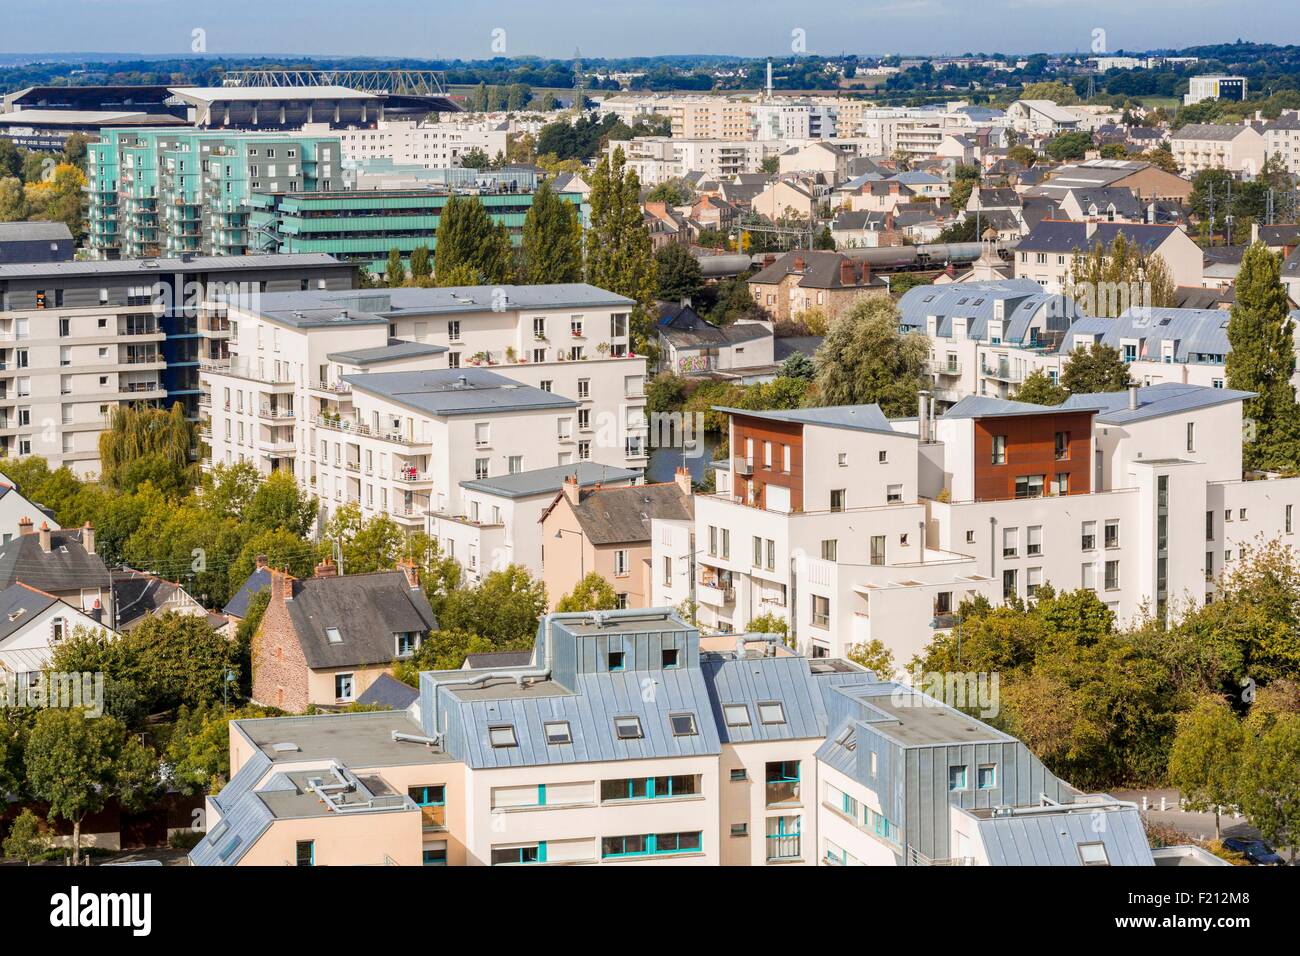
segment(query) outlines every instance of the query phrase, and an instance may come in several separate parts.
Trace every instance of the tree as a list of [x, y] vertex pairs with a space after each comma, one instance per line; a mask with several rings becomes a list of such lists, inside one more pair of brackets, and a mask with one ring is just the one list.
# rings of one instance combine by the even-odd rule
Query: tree
[[1068, 397], [1069, 392], [1051, 379], [1045, 370], [1040, 368], [1028, 374], [1017, 390], [1015, 397], [1018, 401], [1047, 406], [1060, 405]]
[[1087, 347], [1080, 346], [1073, 351], [1062, 368], [1060, 383], [1071, 394], [1086, 394], [1100, 392], [1121, 391], [1130, 385], [1129, 369], [1117, 349], [1102, 343], [1094, 343]]
[[1280, 281], [1280, 262], [1262, 242], [1256, 242], [1245, 251], [1235, 285], [1236, 295], [1228, 325], [1229, 352], [1226, 363], [1228, 387], [1257, 393], [1244, 403], [1244, 416], [1254, 422], [1254, 437], [1243, 448], [1246, 468], [1294, 470], [1300, 466], [1296, 443], [1300, 436], [1300, 425], [1291, 378], [1296, 368], [1293, 321], [1289, 317], [1286, 292]]
[[423, 282], [432, 279], [433, 271], [429, 247], [422, 244], [413, 250], [410, 257], [410, 276], [413, 283], [419, 286]]
[[1268, 729], [1256, 735], [1247, 735], [1238, 778], [1237, 804], [1252, 826], [1259, 830], [1263, 838], [1279, 848], [1294, 850], [1300, 843], [1300, 716], [1293, 714], [1279, 714]]
[[306, 536], [316, 519], [317, 501], [303, 490], [290, 472], [276, 469], [260, 485], [250, 499], [243, 514], [244, 521], [253, 527], [262, 530], [284, 530], [300, 538]]
[[25, 773], [33, 796], [49, 804], [48, 817], [66, 820], [73, 825], [73, 865], [79, 864], [81, 824], [88, 813], [99, 812], [113, 796], [130, 809], [140, 809], [154, 793], [158, 782], [157, 757], [118, 721], [107, 715], [91, 719], [80, 709], [48, 709], [40, 712], [34, 720], [25, 748]]
[[1193, 708], [1177, 716], [1176, 733], [1170, 751], [1168, 774], [1170, 784], [1178, 789], [1187, 800], [1188, 809], [1199, 811], [1213, 811], [1215, 818], [1215, 839], [1221, 838], [1220, 816], [1222, 808], [1234, 806], [1238, 783], [1238, 774], [1244, 740], [1240, 722], [1222, 698], [1207, 695], [1199, 698]]
[[953, 171], [953, 177], [950, 198], [951, 207], [955, 210], [961, 210], [965, 208], [972, 192], [980, 183], [981, 170], [978, 165], [968, 164], [958, 164]]
[[660, 248], [655, 254], [657, 281], [656, 297], [662, 300], [675, 302], [690, 298], [698, 294], [704, 284], [704, 280], [698, 259], [689, 251], [688, 247], [680, 243], [670, 243]]
[[617, 596], [612, 586], [603, 576], [594, 571], [587, 574], [575, 585], [574, 590], [560, 599], [555, 608], [556, 612], [574, 612], [613, 609], [617, 607]]
[[895, 670], [894, 654], [879, 638], [870, 641], [851, 645], [848, 649], [846, 655], [849, 660], [873, 672], [879, 679], [886, 680], [891, 678]]
[[465, 168], [480, 170], [487, 168], [490, 164], [490, 159], [485, 151], [478, 147], [473, 147], [463, 152], [460, 157], [460, 165]]
[[230, 721], [272, 716], [274, 712], [262, 707], [250, 706], [232, 710], [216, 702], [206, 706], [181, 707], [166, 747], [167, 784], [175, 791], [186, 795], [209, 794], [218, 792], [230, 776]]
[[1079, 160], [1084, 158], [1088, 150], [1092, 148], [1092, 138], [1089, 133], [1081, 131], [1063, 132], [1047, 142], [1044, 146], [1044, 151], [1052, 158], [1058, 161]]
[[692, 200], [690, 191], [681, 180], [671, 179], [663, 182], [654, 187], [646, 196], [646, 202], [663, 202], [670, 206], [684, 206]]
[[1032, 167], [1038, 158], [1037, 153], [1030, 147], [1023, 145], [1016, 145], [1009, 148], [1007, 154], [1008, 160], [1019, 164], [1027, 168]]
[[637, 346], [643, 349], [652, 334], [652, 305], [656, 282], [654, 257], [649, 233], [645, 226], [639, 199], [640, 184], [635, 172], [626, 168], [626, 161], [622, 148], [617, 146], [612, 156], [603, 156], [591, 181], [590, 206], [590, 225], [586, 238], [586, 280], [592, 285], [631, 298], [636, 302], [632, 314], [632, 330]]
[[101, 465], [101, 481], [121, 491], [133, 492], [146, 477], [160, 487], [175, 491], [185, 490], [193, 485], [197, 470], [190, 458], [190, 452], [195, 447], [196, 433], [193, 424], [186, 419], [183, 407], [178, 401], [168, 410], [143, 406], [117, 406], [111, 410], [107, 429], [98, 436]]
[[552, 284], [580, 282], [582, 277], [582, 234], [578, 208], [555, 193], [549, 180], [543, 180], [537, 189], [523, 225], [521, 256], [522, 280], [529, 284]]
[[832, 251], [836, 249], [835, 239], [829, 225], [824, 225], [818, 233], [814, 242], [814, 249], [821, 250]]
[[1116, 317], [1131, 307], [1173, 307], [1176, 299], [1175, 287], [1166, 263], [1158, 254], [1143, 256], [1138, 246], [1120, 231], [1108, 248], [1097, 242], [1085, 253], [1075, 252], [1071, 267], [1070, 294], [1090, 314], [1103, 317]]
[[395, 247], [390, 249], [384, 273], [384, 284], [389, 288], [399, 288], [406, 284], [406, 269], [399, 250]]
[[32, 862], [42, 860], [53, 844], [47, 832], [42, 828], [40, 818], [29, 808], [24, 808], [12, 823], [8, 837], [4, 840], [3, 851], [6, 858], [20, 861], [30, 866]]
[[368, 519], [363, 519], [358, 501], [349, 503], [335, 509], [326, 523], [324, 536], [328, 541], [341, 542], [344, 573], [367, 573], [394, 568], [398, 560], [408, 556], [408, 539], [402, 528], [386, 514], [377, 514]]
[[115, 642], [116, 658], [115, 676], [123, 678], [142, 688], [148, 696], [150, 712], [174, 709], [182, 705], [204, 705], [222, 701], [224, 696], [237, 690], [237, 683], [231, 683], [230, 676], [238, 680], [239, 668], [235, 644], [211, 628], [206, 616], [169, 612], [147, 617]]
[[24, 189], [21, 180], [16, 177], [0, 178], [0, 222], [26, 221], [29, 212]]
[[462, 668], [467, 654], [526, 649], [530, 645], [522, 639], [502, 645], [498, 645], [475, 633], [459, 629], [442, 628], [431, 632], [423, 639], [414, 656], [398, 661], [394, 666], [394, 677], [414, 687], [418, 687], [420, 671], [455, 670]]
[[1100, 158], [1106, 159], [1124, 160], [1128, 158], [1128, 151], [1124, 144], [1120, 143], [1107, 143], [1102, 146], [1100, 150]]
[[878, 404], [888, 417], [915, 413], [918, 392], [929, 382], [927, 371], [930, 343], [925, 335], [899, 332], [899, 311], [889, 297], [873, 295], [859, 300], [832, 324], [815, 357], [817, 371], [816, 384], [824, 405]]
[[546, 590], [542, 582], [534, 580], [525, 568], [519, 565], [511, 565], [505, 568], [491, 572], [475, 587], [456, 589], [447, 595], [441, 612], [440, 625], [445, 628], [479, 634], [498, 648], [533, 639], [539, 620], [547, 605]]
[[1045, 81], [1024, 84], [1018, 98], [1022, 100], [1048, 100], [1058, 105], [1073, 105], [1079, 103], [1079, 98], [1073, 87], [1067, 83], [1059, 81]]
[[445, 273], [463, 270], [471, 271], [476, 279], [471, 284], [499, 285], [509, 282], [513, 271], [513, 252], [504, 223], [494, 223], [477, 196], [451, 195], [442, 210], [439, 221], [435, 252], [435, 268], [441, 285]]
[[779, 366], [778, 375], [782, 377], [800, 379], [808, 381], [814, 381], [816, 377], [816, 366], [812, 359], [802, 352], [795, 351]]

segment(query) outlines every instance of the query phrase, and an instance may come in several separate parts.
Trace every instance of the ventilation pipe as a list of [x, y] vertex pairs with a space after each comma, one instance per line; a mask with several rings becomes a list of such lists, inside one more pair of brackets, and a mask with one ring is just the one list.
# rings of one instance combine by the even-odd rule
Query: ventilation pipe
[[1129, 410], [1137, 410], [1139, 406], [1138, 399], [1138, 385], [1134, 384], [1130, 384], [1128, 390], [1128, 406]]
[[930, 440], [929, 432], [930, 425], [929, 412], [929, 402], [930, 392], [921, 389], [918, 393], [918, 437], [923, 444]]

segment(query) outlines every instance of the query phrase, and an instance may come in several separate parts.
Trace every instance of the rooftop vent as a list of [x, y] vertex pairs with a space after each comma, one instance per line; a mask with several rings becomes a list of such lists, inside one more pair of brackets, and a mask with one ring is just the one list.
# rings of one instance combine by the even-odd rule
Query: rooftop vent
[[290, 742], [279, 742], [272, 745], [271, 749], [277, 753], [284, 753], [299, 752], [300, 748], [296, 743]]

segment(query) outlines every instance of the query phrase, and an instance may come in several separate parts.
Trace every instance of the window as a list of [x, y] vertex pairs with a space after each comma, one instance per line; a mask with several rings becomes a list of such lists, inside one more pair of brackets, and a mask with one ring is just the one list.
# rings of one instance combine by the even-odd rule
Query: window
[[1069, 494], [1069, 473], [1059, 472], [1054, 475], [1052, 490], [1052, 494], [1059, 496]]
[[870, 538], [869, 564], [877, 566], [886, 564], [886, 539], [884, 535], [875, 535]]
[[314, 866], [314, 841], [310, 840], [296, 842], [296, 865], [301, 867], [304, 866]]
[[786, 722], [783, 706], [780, 702], [760, 702], [758, 705], [758, 711], [761, 723], [770, 725], [783, 724]]
[[1006, 463], [1006, 436], [993, 436], [992, 440], [991, 463], [995, 465], [1001, 465]]
[[845, 507], [845, 489], [837, 489], [830, 492], [830, 511], [835, 512], [842, 512]]
[[1078, 852], [1081, 863], [1085, 866], [1110, 866], [1108, 856], [1104, 844], [1100, 842], [1093, 842], [1089, 843], [1081, 843], [1077, 845]]
[[445, 841], [442, 842], [426, 844], [422, 849], [422, 865], [427, 866], [443, 866], [447, 865], [447, 845]]
[[1120, 546], [1119, 529], [1119, 519], [1109, 519], [1105, 521], [1104, 532], [1104, 545], [1106, 549], [1116, 548]]
[[841, 452], [837, 454], [837, 465], [840, 467], [847, 467], [848, 464], [847, 459], [847, 453]]
[[900, 484], [892, 484], [887, 486], [887, 495], [886, 497], [887, 503], [894, 503], [903, 501], [903, 486]]
[[600, 786], [600, 798], [602, 802], [630, 800], [663, 799], [675, 797], [694, 796], [700, 794], [700, 777], [696, 775], [676, 775], [672, 776], [644, 777], [602, 780]]
[[1119, 588], [1119, 560], [1109, 560], [1105, 562], [1105, 569], [1104, 586], [1106, 590], [1115, 590]]
[[830, 603], [829, 597], [818, 595], [812, 595], [812, 617], [811, 622], [813, 626], [824, 629], [829, 627]]
[[1019, 499], [1040, 497], [1043, 495], [1044, 481], [1045, 475], [1030, 475], [1028, 476], [1020, 476], [1015, 479], [1015, 497]]
[[661, 657], [662, 668], [669, 669], [677, 667], [679, 663], [679, 650], [676, 648], [667, 648], [662, 650]]
[[1042, 554], [1042, 526], [1029, 526], [1027, 529], [1027, 540], [1026, 551], [1027, 555], [1034, 556]]
[[1195, 422], [1188, 422], [1186, 426], [1186, 450], [1189, 452], [1195, 452]]
[[689, 832], [607, 837], [601, 840], [601, 858], [636, 857], [692, 852], [698, 852], [701, 848], [701, 832]]
[[339, 644], [343, 642], [339, 628], [330, 626], [326, 628], [325, 631], [328, 643], [333, 644]]
[[734, 823], [730, 825], [730, 834], [732, 838], [748, 837], [748, 823], [742, 823]]
[[538, 340], [544, 340], [546, 337], [546, 319], [542, 317], [533, 318], [533, 330], [534, 338]]
[[1289, 534], [1293, 533], [1293, 504], [1290, 504], [1285, 505], [1284, 527], [1285, 533]]
[[628, 551], [624, 549], [615, 550], [614, 557], [614, 571], [615, 575], [620, 577], [628, 575], [629, 571], [629, 562]]
[[753, 557], [752, 564], [756, 569], [762, 567], [763, 559], [763, 539], [756, 536], [752, 538], [753, 552]]
[[837, 539], [826, 539], [821, 542], [821, 559], [825, 561], [834, 562], [837, 560], [837, 547], [838, 543]]
[[950, 766], [948, 770], [948, 791], [963, 791], [967, 789], [967, 768], [964, 764], [957, 766]]
[[474, 427], [475, 431], [475, 445], [479, 448], [483, 448], [490, 445], [490, 423], [476, 423]]
[[622, 740], [639, 739], [643, 737], [641, 725], [638, 717], [619, 717], [614, 719], [614, 725], [617, 738]]
[[687, 736], [696, 736], [697, 732], [695, 715], [688, 713], [670, 715], [669, 720], [673, 735], [678, 737]]
[[1054, 454], [1056, 460], [1067, 460], [1069, 456], [1070, 433], [1067, 431], [1059, 431], [1055, 433], [1054, 446]]
[[1087, 551], [1096, 549], [1096, 521], [1086, 521], [1082, 523], [1081, 540], [1081, 549]]
[[349, 701], [353, 699], [354, 693], [354, 675], [350, 673], [335, 674], [335, 691], [336, 699], [340, 701]]
[[1018, 596], [1017, 573], [1016, 569], [1007, 569], [1003, 571], [1003, 597], [1005, 601]]
[[747, 705], [741, 704], [727, 704], [723, 706], [724, 718], [726, 725], [730, 727], [743, 727], [750, 726], [751, 720]]
[[395, 635], [396, 639], [396, 653], [399, 658], [412, 656], [418, 648], [420, 641], [420, 632], [403, 632]]
[[621, 651], [610, 651], [607, 656], [608, 669], [611, 671], [622, 671], [625, 667], [625, 652]]
[[546, 861], [546, 843], [539, 843], [516, 847], [492, 848], [491, 855], [491, 866], [501, 865], [533, 864]]
[[547, 743], [553, 745], [567, 744], [572, 743], [571, 729], [568, 721], [549, 721], [544, 723], [544, 730]]
[[490, 745], [495, 748], [512, 748], [517, 746], [517, 739], [513, 725], [497, 725], [489, 727], [488, 733]]
[[887, 450], [880, 450], [878, 453], [878, 463], [882, 464], [886, 464], [888, 460], [887, 455], [888, 455]]
[[1002, 553], [1004, 558], [1012, 558], [1018, 556], [1018, 528], [1013, 527], [1003, 528], [1003, 549]]
[[992, 764], [987, 764], [978, 766], [977, 773], [977, 788], [981, 790], [988, 790], [996, 788], [997, 784], [997, 774], [996, 765]]
[[747, 771], [743, 768], [739, 768], [730, 770], [729, 779], [730, 777], [731, 782], [744, 782], [748, 780], [748, 776]]
[[457, 342], [461, 340], [461, 324], [459, 320], [450, 320], [448, 323], [448, 333], [450, 341]]
[[475, 458], [475, 475], [476, 479], [481, 480], [485, 479], [489, 477], [489, 458]]
[[1032, 567], [1027, 570], [1026, 589], [1026, 595], [1031, 599], [1035, 597], [1039, 588], [1041, 585], [1042, 569], [1037, 567]]

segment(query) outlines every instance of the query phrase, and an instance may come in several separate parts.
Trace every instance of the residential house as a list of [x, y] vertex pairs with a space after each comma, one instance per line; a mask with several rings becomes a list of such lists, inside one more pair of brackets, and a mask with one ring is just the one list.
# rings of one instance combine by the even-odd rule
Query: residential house
[[774, 336], [772, 322], [742, 320], [727, 326], [716, 326], [703, 319], [691, 306], [663, 304], [660, 308], [656, 331], [660, 348], [660, 370], [682, 375], [749, 369], [774, 364]]
[[763, 269], [749, 278], [749, 288], [756, 304], [778, 321], [786, 321], [814, 308], [820, 310], [830, 318], [836, 317], [863, 296], [884, 293], [887, 285], [878, 277], [874, 276], [867, 261], [859, 262], [839, 252], [816, 250], [811, 251], [795, 250], [766, 262]]
[[1267, 143], [1264, 134], [1248, 123], [1243, 125], [1220, 124], [1187, 124], [1174, 131], [1170, 139], [1170, 147], [1175, 160], [1186, 175], [1190, 176], [1207, 169], [1223, 169], [1251, 179], [1261, 171], [1267, 155]]

